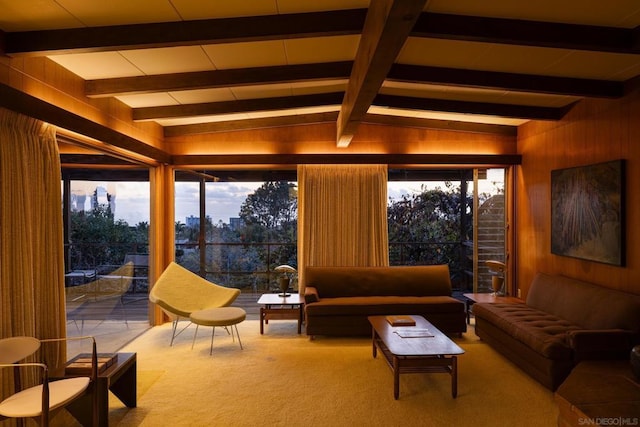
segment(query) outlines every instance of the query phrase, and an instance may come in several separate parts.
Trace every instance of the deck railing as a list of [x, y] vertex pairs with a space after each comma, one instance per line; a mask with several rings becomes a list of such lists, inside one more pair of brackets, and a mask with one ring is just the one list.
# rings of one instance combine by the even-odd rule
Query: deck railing
[[[198, 243], [184, 243], [176, 244], [176, 259], [178, 263], [212, 281], [236, 288], [258, 292], [277, 290], [277, 273], [273, 271], [277, 265], [284, 264], [297, 265], [296, 254], [296, 243], [282, 242], [248, 243], [226, 242], [206, 242], [204, 256], [201, 255]], [[106, 274], [131, 259], [135, 260], [134, 278], [129, 293], [145, 293], [148, 289], [148, 274], [145, 254], [135, 253], [142, 246], [138, 244], [126, 245], [87, 244], [82, 247], [77, 245], [69, 245], [69, 254], [75, 254], [68, 259], [67, 272], [67, 285], [81, 284], [94, 279], [95, 275]], [[465, 272], [469, 262], [468, 245], [463, 242], [389, 242], [390, 265], [413, 265], [448, 264], [450, 268], [453, 288], [459, 291], [469, 291], [471, 287], [470, 277]], [[107, 247], [110, 253], [128, 254], [121, 260], [113, 260], [82, 257], [83, 252], [94, 254]]]

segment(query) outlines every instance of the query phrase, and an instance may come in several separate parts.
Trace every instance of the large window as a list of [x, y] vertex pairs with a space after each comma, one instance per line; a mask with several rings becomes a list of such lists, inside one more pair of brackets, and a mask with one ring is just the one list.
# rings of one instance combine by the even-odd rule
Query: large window
[[449, 264], [453, 289], [464, 292], [491, 292], [491, 274], [483, 262], [490, 259], [505, 261], [504, 169], [500, 169], [423, 171], [412, 170], [391, 171], [388, 187], [389, 201], [388, 208], [390, 265], [410, 265]]
[[202, 175], [194, 181], [188, 173], [177, 176], [175, 188], [176, 212], [176, 259], [178, 263], [208, 279], [225, 286], [234, 287], [248, 291], [263, 292], [277, 289], [276, 276], [272, 269], [281, 264], [297, 265], [297, 187], [295, 182], [286, 180], [272, 181], [214, 181]]
[[[183, 173], [176, 175], [175, 196], [176, 239], [176, 259], [178, 263], [216, 283], [255, 292], [277, 291], [275, 267], [282, 264], [297, 266], [297, 186], [293, 175], [281, 180], [266, 181], [231, 179], [220, 180], [215, 172]], [[483, 263], [489, 259], [505, 261], [504, 168], [475, 170], [390, 170], [388, 188], [389, 199], [388, 208], [390, 265], [405, 265], [449, 264], [454, 289], [463, 292], [490, 292], [491, 274]]]
[[149, 181], [96, 181], [84, 179], [73, 179], [63, 172], [63, 215], [65, 219], [65, 284], [68, 336], [94, 335], [101, 352], [115, 351], [148, 326], [148, 275], [149, 185]]

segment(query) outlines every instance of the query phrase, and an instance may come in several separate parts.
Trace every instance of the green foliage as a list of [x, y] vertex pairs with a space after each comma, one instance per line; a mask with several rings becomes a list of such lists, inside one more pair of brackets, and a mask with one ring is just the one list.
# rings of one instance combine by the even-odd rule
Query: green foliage
[[241, 206], [240, 215], [243, 225], [239, 230], [242, 243], [289, 243], [294, 245], [276, 245], [267, 249], [264, 245], [255, 246], [260, 258], [264, 264], [271, 267], [282, 264], [296, 265], [297, 261], [297, 253], [295, 245], [297, 238], [297, 190], [295, 184], [285, 181], [266, 182], [253, 193], [249, 195]]
[[266, 182], [253, 193], [249, 195], [240, 208], [240, 217], [244, 224], [246, 240], [256, 242], [269, 240], [276, 236], [284, 235], [289, 239], [295, 236], [295, 226], [297, 226], [297, 192], [295, 184], [284, 181], [277, 182]]
[[[70, 231], [69, 236], [71, 245], [70, 252], [72, 269], [90, 269], [102, 266], [116, 266], [122, 264], [127, 253], [148, 253], [148, 223], [142, 222], [135, 227], [130, 227], [126, 221], [121, 220], [115, 221], [109, 204], [98, 204], [96, 192], [94, 192], [94, 201], [92, 210], [88, 212], [81, 211], [77, 212], [71, 212], [70, 219]], [[111, 196], [107, 195], [108, 201]]]
[[461, 260], [461, 243], [469, 238], [471, 231], [471, 221], [465, 224], [462, 220], [462, 212], [466, 213], [470, 216], [471, 197], [463, 202], [459, 187], [455, 187], [450, 183], [446, 183], [446, 190], [439, 188], [428, 190], [422, 189], [421, 193], [409, 196], [405, 195], [399, 200], [390, 202], [388, 206], [388, 220], [391, 264], [417, 265], [422, 264], [444, 263], [448, 264], [453, 272], [460, 268]]

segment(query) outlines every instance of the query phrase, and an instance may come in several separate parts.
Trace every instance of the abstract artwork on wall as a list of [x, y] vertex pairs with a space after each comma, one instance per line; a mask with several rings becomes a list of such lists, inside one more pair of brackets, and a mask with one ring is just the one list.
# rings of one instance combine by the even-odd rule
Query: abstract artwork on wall
[[598, 164], [551, 171], [551, 252], [554, 254], [621, 266], [625, 264], [624, 219], [624, 186], [625, 168], [624, 160], [618, 160]]

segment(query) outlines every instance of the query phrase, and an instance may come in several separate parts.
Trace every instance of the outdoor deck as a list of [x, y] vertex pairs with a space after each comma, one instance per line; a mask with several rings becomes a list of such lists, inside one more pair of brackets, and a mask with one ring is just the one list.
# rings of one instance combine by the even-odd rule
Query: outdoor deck
[[[149, 300], [146, 294], [136, 293], [128, 293], [123, 296], [121, 301], [116, 304], [109, 300], [93, 302], [90, 306], [83, 309], [72, 310], [68, 314], [68, 320], [88, 320], [129, 321], [148, 321]], [[261, 294], [248, 291], [242, 293], [231, 306], [243, 308], [247, 313], [247, 319], [258, 319], [259, 313], [259, 306], [257, 302]]]
[[[142, 293], [126, 293], [120, 301], [97, 301], [82, 309], [70, 310], [67, 315], [67, 335], [71, 337], [85, 335], [90, 335], [95, 337], [100, 352], [115, 352], [151, 327], [148, 318], [149, 301], [147, 295]], [[243, 308], [247, 313], [247, 320], [259, 320], [259, 306], [256, 302], [261, 295], [250, 291], [241, 293], [232, 306]], [[79, 353], [90, 351], [84, 342], [71, 341], [68, 345], [67, 355], [70, 358]]]

